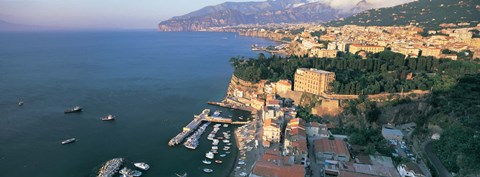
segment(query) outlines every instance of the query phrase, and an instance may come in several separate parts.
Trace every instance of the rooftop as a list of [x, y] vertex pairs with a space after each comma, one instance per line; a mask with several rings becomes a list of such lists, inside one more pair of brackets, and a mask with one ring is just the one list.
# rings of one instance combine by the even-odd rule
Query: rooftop
[[318, 152], [331, 152], [337, 154], [349, 154], [345, 141], [336, 139], [332, 140], [331, 140], [324, 138], [325, 139], [320, 139], [315, 141], [315, 151]]
[[312, 72], [320, 74], [329, 74], [334, 72], [324, 71], [326, 70], [320, 70], [313, 68], [299, 68], [298, 70], [297, 68], [297, 73], [298, 71], [305, 72]]

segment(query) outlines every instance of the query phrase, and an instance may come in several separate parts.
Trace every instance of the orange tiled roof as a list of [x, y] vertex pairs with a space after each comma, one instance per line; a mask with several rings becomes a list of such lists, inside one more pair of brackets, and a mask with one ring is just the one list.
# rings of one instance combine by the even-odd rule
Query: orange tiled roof
[[316, 152], [332, 152], [336, 154], [348, 154], [349, 152], [346, 145], [345, 141], [336, 139], [335, 140], [331, 140], [324, 138], [326, 139], [320, 139], [315, 141], [315, 148]]

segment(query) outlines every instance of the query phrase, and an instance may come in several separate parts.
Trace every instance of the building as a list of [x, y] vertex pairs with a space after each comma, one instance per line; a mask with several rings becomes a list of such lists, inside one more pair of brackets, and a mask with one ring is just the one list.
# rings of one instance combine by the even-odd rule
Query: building
[[327, 50], [319, 48], [312, 48], [309, 53], [309, 57], [326, 58], [335, 58], [337, 55], [337, 50]]
[[303, 119], [297, 118], [295, 118], [290, 120], [287, 124], [285, 131], [285, 136], [284, 142], [283, 155], [292, 157], [294, 161], [295, 164], [306, 164], [306, 161], [308, 157], [308, 150], [307, 146], [305, 122]]
[[292, 85], [290, 81], [288, 80], [280, 80], [275, 84], [276, 86], [276, 93], [287, 93], [287, 92], [292, 90]]
[[316, 137], [316, 136], [328, 138], [330, 134], [329, 134], [327, 125], [325, 124], [320, 124], [316, 122], [309, 122], [310, 125], [306, 127], [307, 135], [309, 136]]
[[420, 48], [421, 52], [421, 56], [431, 56], [435, 58], [440, 58], [440, 57], [442, 53], [441, 49], [440, 48], [432, 47], [424, 47]]
[[354, 54], [360, 51], [364, 51], [368, 52], [375, 53], [381, 52], [385, 50], [385, 48], [381, 46], [367, 45], [355, 44], [351, 44], [349, 47], [349, 52]]
[[402, 141], [404, 136], [402, 132], [400, 130], [392, 128], [392, 127], [387, 126], [383, 126], [382, 129], [382, 135], [385, 139], [390, 140], [395, 140]]
[[335, 73], [322, 70], [318, 70], [313, 68], [308, 69], [306, 68], [299, 68], [298, 70], [297, 68], [294, 78], [295, 78], [294, 89], [296, 91], [298, 91], [310, 93], [318, 95], [322, 95], [327, 94], [331, 92], [331, 84], [335, 79]]
[[319, 139], [314, 142], [314, 147], [317, 159], [332, 160], [344, 161], [346, 162], [350, 161], [350, 154], [347, 147], [346, 142], [342, 140], [336, 139], [331, 140], [326, 138], [322, 138], [324, 139]]
[[281, 132], [280, 125], [272, 122], [272, 119], [266, 119], [265, 123], [264, 121], [263, 132], [263, 137], [262, 137], [264, 141], [269, 142], [269, 143], [263, 143], [269, 145], [270, 141], [271, 142], [278, 143], [280, 140], [280, 134]]
[[398, 166], [397, 167], [398, 173], [399, 173], [401, 177], [425, 177], [425, 174], [423, 173], [418, 165], [412, 162], [407, 162], [409, 163], [401, 164]]
[[251, 174], [250, 177], [305, 177], [305, 169], [303, 165], [298, 164], [294, 164], [292, 159], [287, 156], [281, 156], [279, 151], [271, 150], [267, 150], [265, 154], [256, 162]]

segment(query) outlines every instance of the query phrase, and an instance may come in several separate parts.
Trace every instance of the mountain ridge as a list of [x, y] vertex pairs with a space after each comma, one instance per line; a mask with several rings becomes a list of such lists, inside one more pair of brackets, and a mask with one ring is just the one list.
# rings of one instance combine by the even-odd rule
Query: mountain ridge
[[256, 24], [279, 23], [324, 22], [337, 18], [346, 17], [371, 6], [367, 3], [358, 3], [364, 6], [355, 6], [351, 9], [347, 11], [336, 9], [322, 1], [314, 0], [267, 0], [269, 1], [241, 2], [228, 2], [212, 6], [208, 6], [181, 16], [177, 16], [159, 23], [158, 28], [159, 31], [199, 31], [206, 30], [211, 27], [232, 26], [242, 24]]

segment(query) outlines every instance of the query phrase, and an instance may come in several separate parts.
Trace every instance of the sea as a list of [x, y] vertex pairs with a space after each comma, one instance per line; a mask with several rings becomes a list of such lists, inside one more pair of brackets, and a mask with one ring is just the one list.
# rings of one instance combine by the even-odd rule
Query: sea
[[[36, 32], [0, 32], [0, 177], [82, 177], [95, 176], [98, 169], [104, 162], [117, 157], [126, 158], [126, 167], [133, 168], [132, 162], [145, 162], [152, 167], [141, 176], [150, 177], [173, 177], [186, 172], [190, 176], [225, 177], [235, 166], [234, 161], [238, 152], [233, 142], [230, 154], [222, 158], [216, 155], [224, 163], [207, 165], [201, 163], [205, 158], [205, 153], [211, 149], [211, 143], [207, 138], [213, 124], [209, 126], [201, 138], [199, 147], [195, 150], [186, 149], [183, 145], [170, 148], [167, 144], [170, 139], [181, 131], [183, 127], [193, 119], [194, 114], [200, 114], [203, 109], [222, 110], [222, 117], [231, 116], [235, 119], [241, 116], [250, 117], [248, 112], [234, 110], [207, 105], [207, 101], [220, 101], [225, 95], [233, 70], [229, 62], [230, 57], [254, 57], [259, 54], [250, 50], [253, 43], [262, 46], [275, 44], [265, 39], [240, 36], [236, 33], [198, 32], [173, 32], [163, 33], [152, 30], [140, 30], [136, 31], [68, 31]], [[77, 105], [83, 107], [83, 113], [64, 114], [64, 110]], [[115, 121], [101, 121], [100, 117], [110, 114], [117, 116]], [[76, 137], [76, 142], [61, 146], [61, 141]], [[218, 136], [224, 131], [232, 131], [236, 126], [221, 129]], [[212, 174], [203, 172], [204, 167], [213, 169]], [[24, 102], [24, 106], [18, 106], [19, 99]]]

